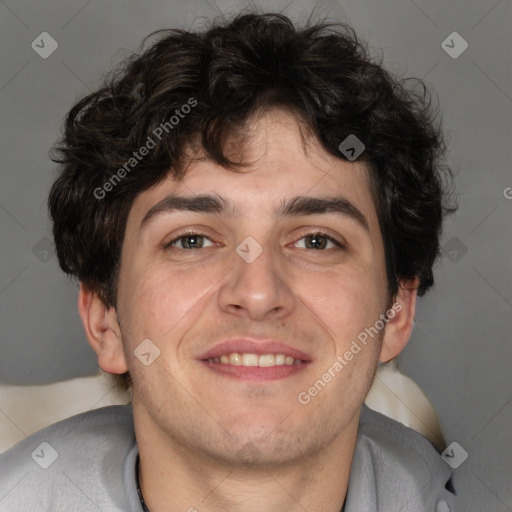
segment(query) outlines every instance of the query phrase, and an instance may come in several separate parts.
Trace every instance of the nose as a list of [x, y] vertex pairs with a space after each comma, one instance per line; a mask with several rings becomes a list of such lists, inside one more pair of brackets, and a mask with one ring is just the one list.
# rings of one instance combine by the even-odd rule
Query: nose
[[230, 314], [256, 321], [282, 318], [290, 314], [293, 310], [297, 301], [290, 287], [291, 283], [286, 283], [286, 274], [283, 261], [279, 257], [278, 253], [269, 247], [259, 246], [264, 250], [252, 262], [250, 258], [244, 259], [235, 251], [233, 255], [233, 268], [221, 289], [219, 295], [220, 306], [223, 311]]

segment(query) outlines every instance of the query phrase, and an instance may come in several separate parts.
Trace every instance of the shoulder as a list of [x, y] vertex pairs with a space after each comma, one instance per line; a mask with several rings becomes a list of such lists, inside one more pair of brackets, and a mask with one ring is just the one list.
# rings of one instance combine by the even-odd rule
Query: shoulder
[[419, 433], [403, 424], [367, 407], [363, 406], [360, 419], [358, 444], [363, 445], [377, 457], [390, 457], [408, 464], [412, 463], [417, 464], [427, 472], [440, 472], [447, 475], [451, 474], [451, 469], [443, 460], [438, 452], [428, 440]]
[[82, 413], [49, 426], [33, 434], [0, 455], [0, 507], [0, 511], [15, 510], [29, 510], [34, 511], [70, 509], [91, 510], [126, 510], [126, 499], [123, 480], [123, 471], [125, 459], [135, 443], [132, 408], [128, 405], [106, 407]]
[[457, 511], [456, 491], [453, 486], [452, 475], [453, 471], [427, 439], [411, 429], [394, 420], [363, 406], [360, 420], [358, 436], [351, 471], [347, 500], [358, 501], [358, 508], [362, 505], [361, 500], [367, 501], [365, 510], [389, 511], [402, 509], [412, 512], [426, 512], [440, 510]]

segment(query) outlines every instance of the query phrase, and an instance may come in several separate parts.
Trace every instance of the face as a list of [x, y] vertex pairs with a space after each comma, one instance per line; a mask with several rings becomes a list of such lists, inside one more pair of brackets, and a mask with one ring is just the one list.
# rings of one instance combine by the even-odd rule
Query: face
[[[361, 164], [347, 162], [327, 154], [312, 137], [304, 143], [298, 122], [291, 114], [275, 109], [252, 123], [252, 134], [244, 147], [244, 160], [251, 163], [237, 174], [205, 159], [193, 161], [181, 183], [168, 178], [138, 196], [129, 214], [122, 251], [117, 310], [126, 365], [133, 378], [133, 407], [138, 429], [193, 449], [197, 453], [234, 465], [250, 459], [269, 464], [296, 460], [325, 448], [357, 421], [359, 409], [371, 384], [381, 349], [383, 329], [363, 343], [357, 339], [364, 330], [374, 326], [387, 307], [384, 249], [366, 168]], [[323, 211], [320, 202], [284, 209], [296, 197], [340, 199], [336, 211]], [[217, 211], [214, 200], [201, 202], [192, 212], [169, 200], [170, 195], [189, 198], [201, 195], [214, 196], [220, 204]], [[145, 349], [147, 366], [133, 354], [145, 339]]]

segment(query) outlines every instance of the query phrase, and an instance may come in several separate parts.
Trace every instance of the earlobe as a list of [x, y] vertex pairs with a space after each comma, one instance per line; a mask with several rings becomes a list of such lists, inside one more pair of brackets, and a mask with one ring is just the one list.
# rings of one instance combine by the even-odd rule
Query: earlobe
[[78, 309], [84, 328], [89, 343], [97, 355], [99, 366], [105, 371], [109, 373], [119, 374], [128, 371], [124, 354], [121, 333], [116, 311], [114, 307], [107, 307], [101, 300], [96, 293], [90, 290], [81, 282], [78, 297]]
[[419, 277], [412, 280], [402, 281], [392, 306], [388, 312], [388, 321], [385, 328], [381, 352], [379, 362], [386, 362], [397, 356], [405, 347], [411, 335], [413, 326], [417, 296], [417, 290], [419, 283]]

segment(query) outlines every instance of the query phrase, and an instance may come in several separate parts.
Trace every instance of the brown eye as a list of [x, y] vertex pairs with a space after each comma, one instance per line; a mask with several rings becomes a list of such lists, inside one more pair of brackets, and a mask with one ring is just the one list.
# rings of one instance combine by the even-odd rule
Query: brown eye
[[300, 240], [305, 240], [304, 246], [306, 246], [302, 248], [308, 249], [321, 250], [328, 249], [334, 247], [327, 247], [330, 242], [333, 246], [341, 248], [343, 246], [338, 241], [331, 237], [323, 233], [316, 232], [303, 236]]

